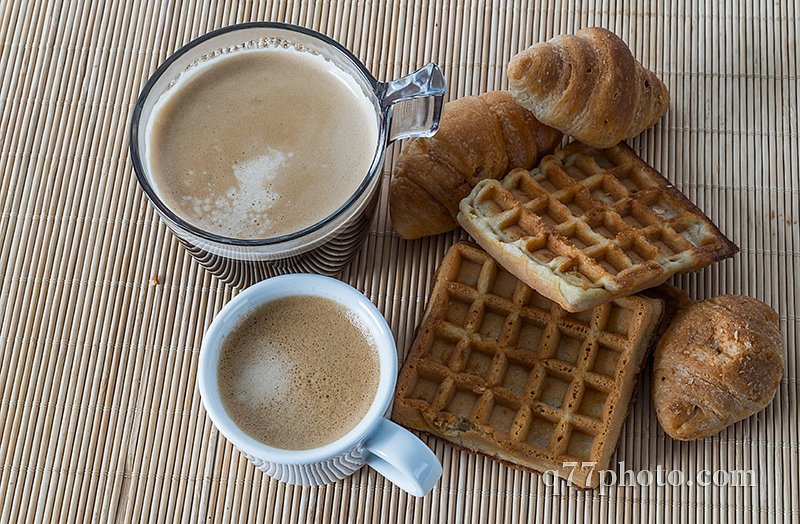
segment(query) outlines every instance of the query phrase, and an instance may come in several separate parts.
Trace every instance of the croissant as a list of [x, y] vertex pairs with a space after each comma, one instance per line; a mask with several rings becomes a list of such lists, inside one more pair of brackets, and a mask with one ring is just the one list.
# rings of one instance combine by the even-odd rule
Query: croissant
[[398, 158], [389, 191], [391, 217], [394, 229], [402, 238], [412, 239], [449, 231], [457, 226], [456, 217], [460, 202], [480, 180], [505, 176], [513, 168], [531, 169], [546, 155], [552, 153], [561, 141], [562, 133], [542, 124], [528, 111], [516, 104], [509, 92], [500, 91], [458, 99], [445, 105], [437, 134], [431, 138], [411, 140]]
[[574, 35], [560, 35], [547, 42], [536, 44], [514, 56], [507, 67], [510, 88], [516, 101], [529, 110], [541, 121], [588, 145], [599, 148], [610, 148], [625, 139], [634, 137], [655, 124], [667, 111], [669, 104], [669, 94], [665, 85], [656, 75], [638, 63], [625, 43], [616, 35], [605, 29], [593, 27], [581, 30]]
[[782, 340], [775, 311], [767, 305], [751, 297], [727, 295], [696, 303], [678, 315], [659, 342], [654, 357], [654, 374], [653, 397], [658, 419], [665, 432], [676, 439], [689, 440], [711, 436], [733, 423], [750, 416], [764, 408], [774, 397], [784, 370]]

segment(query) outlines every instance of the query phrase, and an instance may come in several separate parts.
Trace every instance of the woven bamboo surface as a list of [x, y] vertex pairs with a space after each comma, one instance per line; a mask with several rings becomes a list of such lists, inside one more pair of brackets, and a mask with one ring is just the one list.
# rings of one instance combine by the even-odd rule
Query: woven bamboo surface
[[[483, 522], [653, 520], [764, 522], [800, 520], [800, 441], [798, 437], [798, 278], [800, 271], [800, 175], [798, 135], [800, 3], [723, 0], [712, 2], [533, 1], [249, 2], [8, 0], [0, 3], [0, 363], [0, 519], [4, 521], [232, 521]], [[351, 48], [381, 80], [398, 77], [431, 60], [439, 63], [447, 75], [449, 99], [504, 87], [506, 61], [528, 44], [589, 25], [608, 26], [627, 41], [637, 56], [664, 79], [673, 97], [668, 116], [630, 145], [697, 203], [742, 249], [738, 257], [674, 281], [698, 298], [729, 292], [749, 294], [768, 302], [779, 312], [788, 365], [776, 399], [766, 410], [706, 440], [680, 444], [658, 428], [645, 372], [614, 458], [633, 471], [680, 470], [690, 479], [702, 470], [754, 470], [754, 487], [679, 486], [613, 487], [602, 493], [547, 486], [542, 478], [454, 448], [439, 439], [423, 437], [444, 463], [444, 477], [425, 499], [410, 498], [368, 468], [335, 485], [306, 490], [277, 483], [253, 468], [213, 427], [202, 408], [195, 380], [201, 336], [217, 311], [236, 293], [201, 270], [166, 228], [136, 185], [127, 151], [127, 125], [139, 89], [162, 60], [192, 38], [227, 24], [255, 20], [287, 21], [320, 30]], [[366, 293], [387, 316], [404, 357], [423, 311], [434, 270], [448, 246], [464, 234], [457, 232], [413, 242], [402, 241], [390, 230], [384, 184], [381, 204], [367, 244], [342, 278]]]

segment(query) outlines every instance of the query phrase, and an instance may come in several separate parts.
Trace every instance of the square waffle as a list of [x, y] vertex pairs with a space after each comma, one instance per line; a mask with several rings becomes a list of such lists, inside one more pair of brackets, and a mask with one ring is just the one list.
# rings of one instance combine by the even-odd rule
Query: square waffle
[[[518, 280], [480, 248], [460, 242], [449, 250], [437, 272], [435, 284], [422, 324], [399, 377], [392, 418], [400, 424], [445, 438], [459, 446], [541, 472], [552, 470], [581, 487], [596, 487], [599, 478], [593, 471], [607, 468], [629, 408], [632, 392], [663, 309], [663, 301], [636, 295], [615, 300], [584, 313], [569, 313]], [[577, 467], [565, 466], [564, 462], [578, 462]]]
[[738, 250], [701, 211], [655, 170], [644, 162], [624, 143], [602, 151], [575, 141], [544, 159], [534, 171], [514, 170], [501, 180], [481, 181], [460, 204], [459, 222], [480, 245], [512, 273], [542, 294], [570, 311], [583, 311], [612, 300], [661, 284], [675, 273], [695, 270], [735, 254]]

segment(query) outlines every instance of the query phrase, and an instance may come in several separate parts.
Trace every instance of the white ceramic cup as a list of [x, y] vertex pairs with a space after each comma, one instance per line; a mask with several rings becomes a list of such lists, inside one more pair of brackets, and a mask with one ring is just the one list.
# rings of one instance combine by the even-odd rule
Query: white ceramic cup
[[[332, 483], [351, 475], [366, 463], [402, 489], [415, 496], [423, 496], [430, 491], [441, 476], [442, 468], [436, 456], [423, 442], [406, 430], [388, 419], [397, 378], [397, 353], [393, 336], [383, 316], [370, 300], [354, 288], [336, 279], [311, 274], [295, 274], [275, 277], [255, 284], [234, 297], [217, 315], [205, 335], [199, 359], [198, 382], [205, 409], [220, 432], [265, 473], [279, 480], [295, 485], [312, 486]], [[245, 318], [262, 304], [284, 297], [298, 295], [320, 296], [336, 301], [358, 315], [373, 335], [379, 357], [380, 377], [376, 396], [366, 415], [356, 426], [341, 438], [322, 447], [306, 450], [290, 450], [271, 447], [251, 437], [239, 428], [224, 409], [218, 388], [218, 363], [221, 346], [226, 336]]]

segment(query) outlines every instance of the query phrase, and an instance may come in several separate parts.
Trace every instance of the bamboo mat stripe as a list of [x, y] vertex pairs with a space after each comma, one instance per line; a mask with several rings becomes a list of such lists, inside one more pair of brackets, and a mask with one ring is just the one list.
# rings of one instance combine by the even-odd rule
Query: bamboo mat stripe
[[[798, 374], [800, 243], [799, 74], [800, 3], [767, 1], [471, 0], [265, 2], [128, 0], [109, 2], [41, 0], [0, 3], [0, 461], [0, 522], [100, 521], [217, 522], [435, 522], [472, 523], [652, 521], [798, 522], [800, 518], [800, 440], [798, 436]], [[755, 486], [612, 486], [606, 491], [578, 491], [454, 448], [441, 440], [422, 436], [442, 461], [445, 476], [428, 497], [415, 500], [366, 467], [338, 484], [312, 489], [280, 485], [254, 468], [219, 435], [204, 412], [195, 383], [201, 337], [217, 311], [236, 293], [202, 270], [168, 231], [136, 185], [127, 151], [127, 127], [138, 92], [148, 77], [171, 52], [203, 33], [229, 24], [257, 20], [285, 21], [319, 30], [345, 44], [383, 81], [401, 76], [431, 60], [441, 65], [447, 79], [449, 99], [506, 87], [505, 66], [513, 54], [534, 42], [596, 24], [617, 32], [643, 62], [663, 78], [673, 96], [669, 113], [655, 126], [630, 144], [701, 207], [743, 249], [737, 257], [674, 281], [698, 299], [724, 293], [746, 293], [768, 302], [779, 312], [788, 366], [776, 399], [767, 409], [709, 439], [686, 443], [672, 440], [659, 428], [652, 405], [649, 373], [643, 375], [615, 457], [633, 471], [679, 470], [692, 479], [701, 471], [754, 470]], [[459, 231], [407, 243], [393, 233], [386, 208], [389, 174], [400, 144], [388, 151], [379, 209], [366, 244], [341, 278], [365, 292], [388, 318], [403, 359], [423, 313], [435, 269], [450, 244], [466, 235]]]

